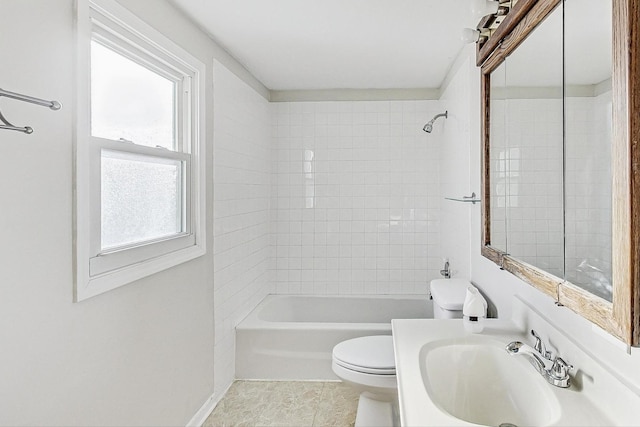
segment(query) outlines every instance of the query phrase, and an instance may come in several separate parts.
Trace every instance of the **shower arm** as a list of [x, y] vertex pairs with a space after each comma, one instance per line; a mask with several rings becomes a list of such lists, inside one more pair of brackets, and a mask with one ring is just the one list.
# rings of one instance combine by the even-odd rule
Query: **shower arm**
[[448, 116], [448, 111], [444, 111], [446, 112], [438, 114], [431, 120], [431, 123], [435, 122], [439, 117], [443, 117], [447, 118]]
[[443, 112], [445, 113], [440, 113], [435, 116], [423, 127], [423, 131], [428, 132], [426, 133], [431, 133], [433, 124], [439, 117], [445, 117], [445, 120], [448, 116], [448, 111]]

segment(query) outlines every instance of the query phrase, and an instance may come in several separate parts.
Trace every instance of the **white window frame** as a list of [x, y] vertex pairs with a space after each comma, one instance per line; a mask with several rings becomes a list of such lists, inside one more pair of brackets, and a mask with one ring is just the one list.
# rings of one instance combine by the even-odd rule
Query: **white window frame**
[[[75, 287], [74, 298], [76, 302], [92, 297], [201, 256], [206, 253], [205, 152], [205, 65], [113, 0], [77, 0], [78, 74], [77, 115], [74, 161], [75, 166], [74, 187], [75, 211], [74, 216]], [[150, 69], [176, 83], [176, 105], [182, 106], [176, 110], [176, 151], [99, 138], [91, 135], [90, 47], [93, 40]], [[181, 175], [185, 177], [181, 196], [183, 204], [182, 232], [168, 237], [105, 250], [101, 249], [101, 160], [103, 150], [115, 156], [137, 155], [156, 158], [160, 161], [178, 161], [182, 166]]]

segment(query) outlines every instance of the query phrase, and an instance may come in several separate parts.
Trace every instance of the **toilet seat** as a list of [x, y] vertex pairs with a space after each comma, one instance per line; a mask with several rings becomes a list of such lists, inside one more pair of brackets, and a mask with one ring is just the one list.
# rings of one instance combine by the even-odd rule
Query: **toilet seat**
[[395, 368], [389, 369], [376, 369], [368, 367], [363, 367], [355, 365], [350, 364], [346, 362], [336, 359], [333, 360], [338, 365], [346, 369], [352, 370], [358, 372], [375, 375], [395, 375], [396, 373]]
[[367, 336], [344, 341], [335, 346], [333, 350], [333, 359], [336, 364], [346, 369], [370, 375], [386, 375], [393, 376], [396, 374], [394, 353], [392, 336]]

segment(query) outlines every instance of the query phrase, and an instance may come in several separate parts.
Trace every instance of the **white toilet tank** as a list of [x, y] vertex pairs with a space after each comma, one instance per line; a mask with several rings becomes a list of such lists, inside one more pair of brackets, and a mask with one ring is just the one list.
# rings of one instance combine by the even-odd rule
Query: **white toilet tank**
[[434, 316], [435, 319], [454, 319], [463, 317], [462, 312], [464, 302], [466, 294], [467, 287], [471, 285], [470, 280], [453, 278], [451, 279], [438, 279], [430, 281], [430, 289], [433, 300]]

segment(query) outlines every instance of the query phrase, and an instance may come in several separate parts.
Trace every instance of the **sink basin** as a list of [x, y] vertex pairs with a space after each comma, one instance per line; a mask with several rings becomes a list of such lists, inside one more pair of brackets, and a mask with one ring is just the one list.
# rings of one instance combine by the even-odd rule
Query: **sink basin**
[[503, 349], [507, 343], [485, 337], [469, 336], [461, 339], [441, 340], [422, 345], [419, 355], [422, 380], [429, 396], [436, 406], [453, 417], [472, 423], [489, 426], [511, 425], [522, 426], [543, 426], [555, 423], [561, 416], [560, 405], [550, 386], [534, 369], [524, 357], [512, 357]]

